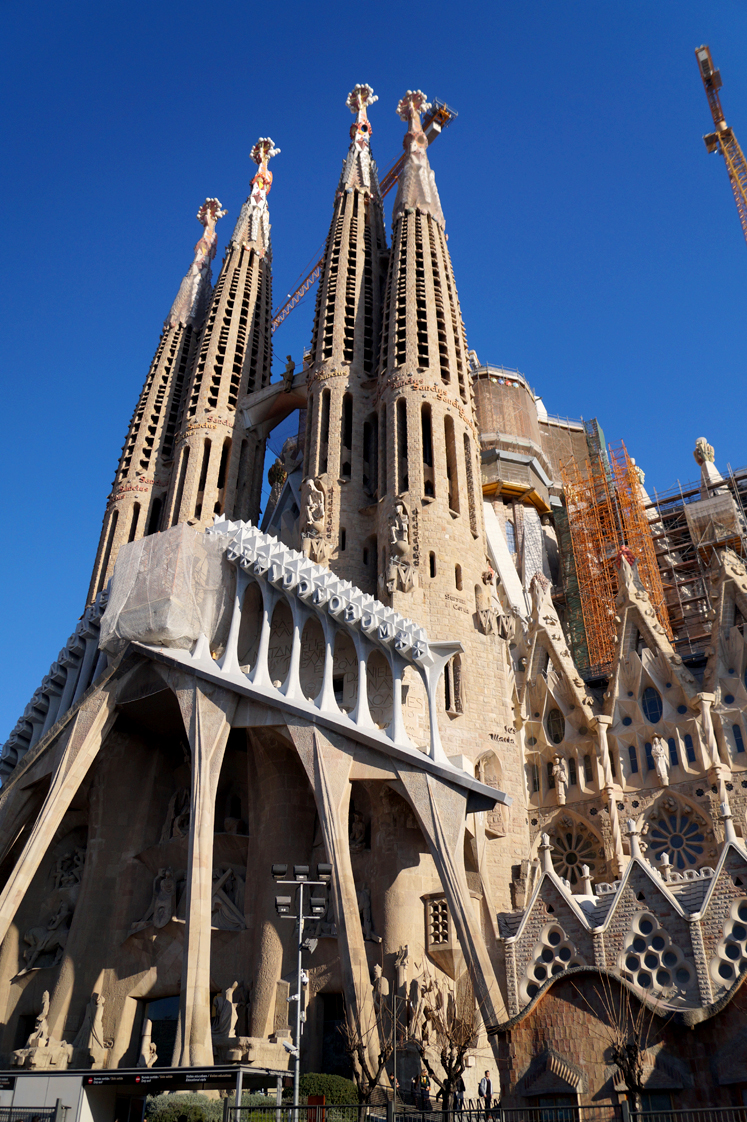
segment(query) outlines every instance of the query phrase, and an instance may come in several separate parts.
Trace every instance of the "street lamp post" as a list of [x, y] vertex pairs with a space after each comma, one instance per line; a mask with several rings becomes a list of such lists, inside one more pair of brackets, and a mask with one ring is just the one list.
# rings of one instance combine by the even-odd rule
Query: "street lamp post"
[[[283, 1044], [294, 1060], [294, 1119], [298, 1119], [300, 1064], [300, 1048], [302, 1029], [306, 1016], [303, 998], [304, 987], [308, 982], [308, 976], [302, 966], [302, 951], [309, 945], [304, 939], [304, 924], [306, 920], [315, 920], [323, 917], [327, 907], [326, 895], [312, 895], [313, 888], [324, 890], [331, 882], [332, 865], [317, 864], [317, 880], [311, 880], [309, 865], [293, 865], [293, 879], [286, 879], [289, 867], [285, 864], [272, 864], [272, 875], [278, 885], [293, 885], [296, 889], [296, 911], [292, 907], [293, 901], [291, 896], [275, 896], [276, 913], [282, 918], [295, 920], [297, 924], [297, 992], [287, 1000], [296, 1002], [295, 1035], [292, 1046], [283, 1040]], [[310, 890], [306, 900], [305, 888]], [[306, 907], [311, 914], [305, 915]]]

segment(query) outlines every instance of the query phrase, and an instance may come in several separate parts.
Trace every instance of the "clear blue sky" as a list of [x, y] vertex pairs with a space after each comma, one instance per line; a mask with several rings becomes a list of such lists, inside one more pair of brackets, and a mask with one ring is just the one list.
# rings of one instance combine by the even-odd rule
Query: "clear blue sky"
[[[525, 0], [521, 3], [280, 3], [108, 0], [3, 6], [4, 179], [6, 263], [2, 279], [2, 370], [5, 402], [0, 523], [3, 528], [0, 741], [4, 740], [82, 611], [105, 504], [125, 432], [166, 315], [201, 229], [193, 216], [206, 195], [219, 197], [230, 213], [219, 227], [222, 249], [249, 188], [249, 150], [258, 136], [271, 136], [280, 147], [271, 199], [276, 304], [285, 296], [324, 240], [351, 119], [344, 97], [355, 82], [371, 82], [380, 99], [371, 112], [374, 155], [383, 171], [398, 157], [403, 129], [393, 109], [406, 88], [420, 88], [456, 107], [460, 117], [432, 149], [468, 337], [481, 359], [521, 369], [554, 414], [599, 418], [609, 440], [624, 439], [654, 487], [663, 489], [697, 474], [691, 451], [699, 434], [715, 444], [719, 467], [747, 463], [744, 433], [746, 249], [722, 159], [707, 155], [701, 138], [711, 122], [693, 51], [707, 41], [723, 74], [726, 118], [747, 147], [747, 2], [743, 0]], [[299, 360], [311, 331], [314, 291], [275, 335], [276, 372], [289, 351]]]

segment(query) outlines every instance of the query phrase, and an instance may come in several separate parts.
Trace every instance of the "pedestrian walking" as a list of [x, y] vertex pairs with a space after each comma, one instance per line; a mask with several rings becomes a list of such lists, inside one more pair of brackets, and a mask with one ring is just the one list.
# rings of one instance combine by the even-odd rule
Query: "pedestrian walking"
[[479, 1095], [484, 1101], [485, 1116], [486, 1120], [490, 1117], [490, 1113], [493, 1099], [493, 1089], [492, 1080], [490, 1076], [490, 1072], [486, 1070], [483, 1077], [480, 1082], [478, 1091]]
[[460, 1113], [464, 1110], [464, 1106], [465, 1086], [463, 1078], [460, 1074], [455, 1084], [454, 1105], [454, 1110]]

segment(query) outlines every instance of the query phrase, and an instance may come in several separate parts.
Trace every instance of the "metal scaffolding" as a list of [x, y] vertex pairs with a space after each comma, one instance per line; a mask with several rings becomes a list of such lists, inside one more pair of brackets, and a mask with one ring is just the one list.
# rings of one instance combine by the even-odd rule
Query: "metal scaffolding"
[[590, 446], [591, 458], [582, 463], [575, 459], [564, 461], [561, 468], [589, 662], [587, 669], [602, 674], [612, 661], [615, 651], [615, 599], [618, 581], [614, 560], [622, 547], [627, 546], [637, 557], [639, 574], [661, 624], [668, 636], [672, 635], [649, 522], [646, 516], [640, 478], [622, 442], [605, 454], [603, 447]]

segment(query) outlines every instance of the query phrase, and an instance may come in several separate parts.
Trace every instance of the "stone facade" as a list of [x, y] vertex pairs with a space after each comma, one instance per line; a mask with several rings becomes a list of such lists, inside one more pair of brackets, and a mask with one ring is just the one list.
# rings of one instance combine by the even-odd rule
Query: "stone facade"
[[[603, 1039], [614, 1018], [597, 994], [627, 995], [667, 1020], [659, 1044], [644, 1048], [645, 1085], [690, 1103], [731, 1100], [747, 1077], [716, 1028], [741, 1040], [737, 997], [747, 966], [747, 687], [745, 538], [739, 521], [700, 558], [708, 590], [708, 643], [687, 649], [657, 613], [632, 550], [615, 546], [615, 597], [608, 623], [615, 658], [600, 670], [584, 659], [583, 621], [572, 605], [578, 590], [562, 464], [606, 455], [600, 426], [551, 418], [522, 375], [480, 363], [468, 346], [421, 114], [429, 108], [422, 91], [409, 91], [396, 108], [407, 127], [389, 248], [367, 112], [376, 100], [369, 85], [357, 85], [347, 100], [355, 116], [322, 264], [311, 347], [298, 374], [290, 357], [282, 382], [271, 383], [271, 256], [267, 200], [274, 143], [263, 137], [251, 153], [259, 169], [236, 225], [214, 291], [209, 282], [221, 203], [210, 198], [197, 216], [207, 229], [170, 314], [130, 428], [107, 511], [85, 614], [2, 749], [0, 804], [0, 1050], [7, 1066], [102, 1067], [230, 1062], [286, 1067], [295, 979], [294, 930], [276, 916], [270, 866], [279, 862], [333, 867], [324, 913], [314, 918], [302, 1058], [307, 1070], [341, 1066], [339, 1021], [360, 1027], [375, 1058], [380, 1005], [393, 995], [416, 1005], [428, 971], [449, 1002], [473, 996], [481, 1018], [478, 1066], [466, 1069], [467, 1094], [476, 1097], [478, 1068], [499, 1067], [505, 1103], [613, 1101], [627, 1089]], [[271, 471], [272, 497], [258, 528], [265, 441], [274, 424], [298, 409], [300, 427]], [[698, 441], [704, 519], [728, 500], [708, 442]], [[678, 565], [672, 540], [648, 514], [662, 572]], [[419, 1068], [416, 1053], [403, 1049], [400, 1083]], [[711, 1047], [707, 1095], [694, 1073]]]

